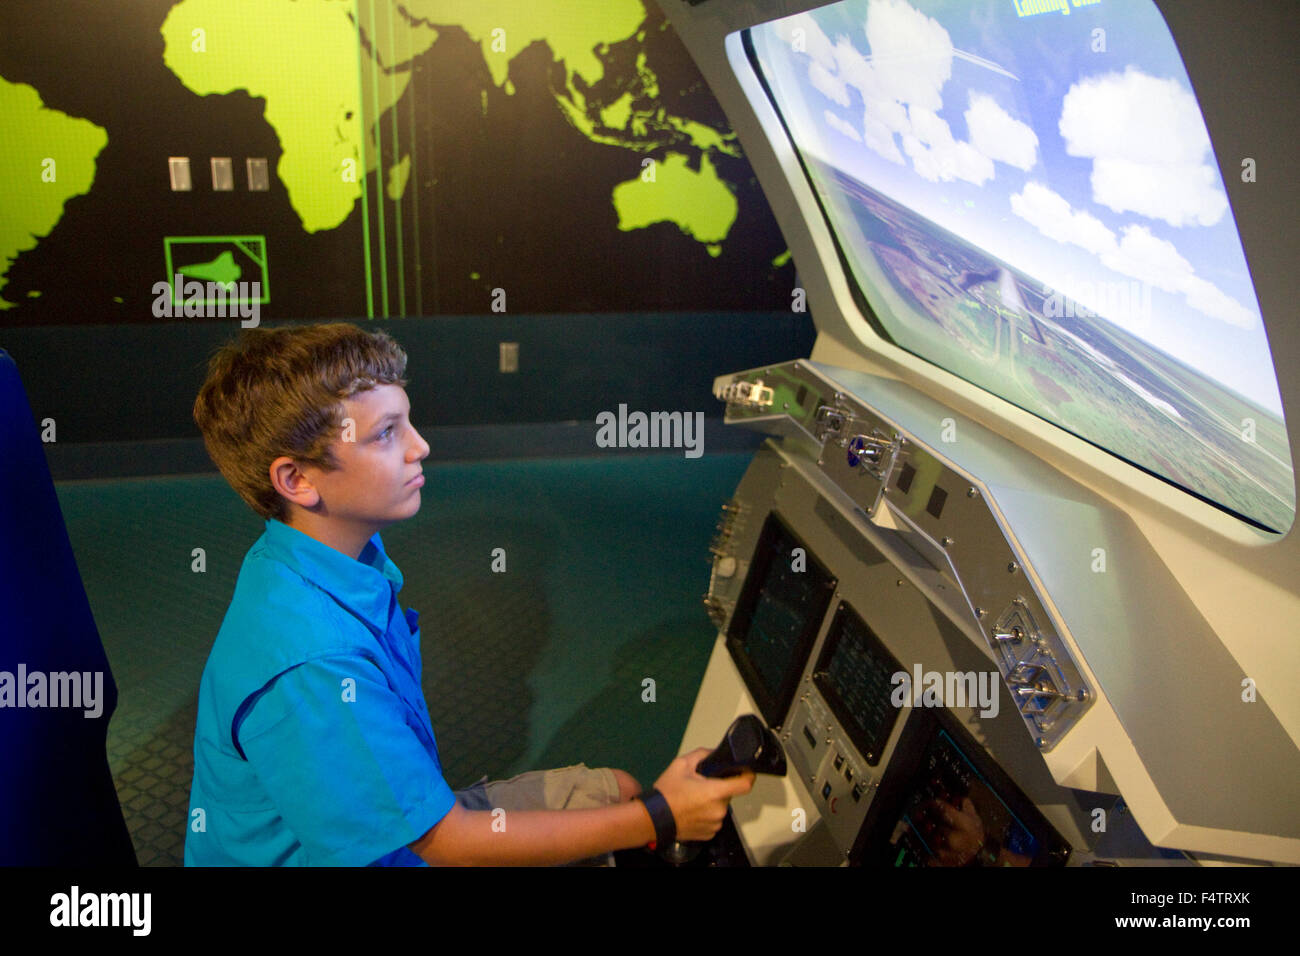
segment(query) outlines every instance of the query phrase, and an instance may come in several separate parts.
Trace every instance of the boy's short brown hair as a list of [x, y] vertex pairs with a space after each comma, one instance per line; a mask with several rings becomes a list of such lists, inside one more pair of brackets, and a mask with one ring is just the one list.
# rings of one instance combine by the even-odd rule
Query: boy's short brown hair
[[271, 462], [282, 456], [329, 471], [336, 467], [328, 448], [341, 430], [344, 409], [342, 400], [380, 385], [405, 385], [406, 353], [385, 332], [368, 332], [349, 323], [330, 323], [311, 326], [245, 329], [241, 336], [221, 347], [209, 360], [208, 373], [196, 399], [193, 414], [210, 457], [234, 490], [263, 518], [285, 519], [288, 503], [273, 487], [268, 476]]

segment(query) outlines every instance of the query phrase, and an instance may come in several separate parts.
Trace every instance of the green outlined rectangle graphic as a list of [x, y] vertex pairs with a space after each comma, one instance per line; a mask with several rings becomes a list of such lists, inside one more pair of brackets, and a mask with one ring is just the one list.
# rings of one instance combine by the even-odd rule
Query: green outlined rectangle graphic
[[[240, 293], [224, 300], [227, 305], [269, 303], [269, 275], [266, 238], [261, 235], [229, 235], [225, 236], [180, 236], [163, 238], [166, 268], [166, 280], [172, 287], [172, 305], [183, 304], [182, 291], [173, 280], [178, 273], [190, 280], [217, 283]], [[242, 297], [242, 291], [252, 282], [259, 282], [260, 297], [255, 299]], [[204, 300], [205, 306], [218, 304], [217, 300]]]

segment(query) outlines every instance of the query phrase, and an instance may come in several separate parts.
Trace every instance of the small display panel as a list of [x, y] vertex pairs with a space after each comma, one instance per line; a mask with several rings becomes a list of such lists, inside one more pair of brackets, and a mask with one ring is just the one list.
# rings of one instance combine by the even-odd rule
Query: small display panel
[[814, 682], [865, 761], [871, 766], [877, 766], [900, 710], [891, 703], [892, 676], [904, 669], [852, 607], [842, 602], [838, 608], [816, 668]]
[[853, 854], [854, 862], [899, 867], [1018, 867], [1064, 865], [1071, 849], [1031, 802], [985, 752], [945, 711], [933, 715], [914, 712], [895, 753], [910, 756], [893, 762]]
[[778, 725], [786, 715], [837, 582], [773, 511], [768, 517], [756, 547], [754, 558], [729, 630], [727, 645], [768, 725]]
[[899, 472], [896, 482], [897, 487], [905, 494], [909, 492], [916, 473], [915, 467], [909, 463], [903, 463]]
[[937, 519], [941, 517], [944, 504], [946, 503], [947, 494], [945, 490], [936, 485], [933, 490], [928, 501], [926, 510], [932, 516]]

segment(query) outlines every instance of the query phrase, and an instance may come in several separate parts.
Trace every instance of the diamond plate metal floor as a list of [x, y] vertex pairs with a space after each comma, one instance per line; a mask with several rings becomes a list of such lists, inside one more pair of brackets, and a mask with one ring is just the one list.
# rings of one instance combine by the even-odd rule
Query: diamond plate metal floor
[[[575, 762], [622, 767], [648, 786], [674, 756], [715, 636], [701, 604], [709, 576], [707, 548], [721, 502], [730, 496], [753, 455], [747, 452], [684, 459], [680, 454], [429, 464], [420, 514], [383, 532], [384, 545], [406, 578], [400, 602], [421, 612], [424, 687], [449, 784], [461, 788], [484, 774], [494, 778]], [[192, 768], [193, 737], [199, 677], [233, 591], [239, 565], [263, 526], [218, 475], [59, 483], [57, 490], [80, 570], [119, 690], [119, 705], [108, 733], [109, 761], [140, 865], [181, 865]], [[506, 573], [490, 570], [494, 548], [506, 549]], [[645, 678], [655, 681], [655, 702], [641, 699]], [[194, 570], [196, 548], [203, 548], [206, 570]]]

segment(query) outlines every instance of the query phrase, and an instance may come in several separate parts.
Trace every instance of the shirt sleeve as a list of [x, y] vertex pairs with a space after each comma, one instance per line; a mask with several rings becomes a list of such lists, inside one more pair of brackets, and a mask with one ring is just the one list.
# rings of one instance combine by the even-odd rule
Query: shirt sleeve
[[242, 749], [289, 828], [303, 846], [312, 865], [366, 865], [422, 837], [451, 810], [456, 801], [434, 757], [417, 732], [424, 720], [395, 693], [378, 667], [366, 658], [321, 658], [290, 668], [265, 687], [236, 732]]

